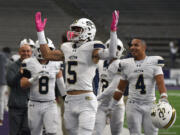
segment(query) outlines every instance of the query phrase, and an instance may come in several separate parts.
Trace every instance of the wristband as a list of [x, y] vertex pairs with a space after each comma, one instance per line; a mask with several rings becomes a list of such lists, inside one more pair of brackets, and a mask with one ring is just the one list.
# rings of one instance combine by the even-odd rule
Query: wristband
[[168, 103], [168, 99], [166, 98], [161, 98], [160, 97], [159, 102], [164, 102]]
[[112, 100], [112, 101], [115, 106], [119, 101], [114, 99], [113, 97]]
[[34, 82], [35, 78], [31, 77], [33, 78], [28, 79], [28, 81], [32, 84]]
[[38, 40], [40, 45], [43, 44], [47, 44], [47, 40], [46, 40], [44, 31], [40, 31], [42, 32], [37, 32]]
[[39, 78], [39, 74], [34, 77], [32, 77], [29, 79], [28, 80], [31, 84]]
[[115, 91], [120, 93], [123, 94], [124, 92], [122, 90], [116, 89]]
[[160, 96], [160, 98], [165, 97], [167, 98], [168, 97], [167, 93], [161, 93]]
[[114, 109], [116, 105], [117, 105], [119, 101], [114, 99], [115, 98], [112, 98], [112, 102], [110, 104], [108, 108], [113, 109]]

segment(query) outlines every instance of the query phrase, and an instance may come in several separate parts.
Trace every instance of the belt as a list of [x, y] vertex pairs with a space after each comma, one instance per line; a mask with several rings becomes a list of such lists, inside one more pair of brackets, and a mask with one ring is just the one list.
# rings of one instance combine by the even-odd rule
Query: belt
[[74, 90], [70, 91], [67, 91], [67, 94], [72, 95], [77, 95], [86, 93], [93, 92], [90, 90]]
[[55, 101], [53, 100], [45, 101], [33, 100], [30, 99], [30, 101], [42, 103], [49, 102]]

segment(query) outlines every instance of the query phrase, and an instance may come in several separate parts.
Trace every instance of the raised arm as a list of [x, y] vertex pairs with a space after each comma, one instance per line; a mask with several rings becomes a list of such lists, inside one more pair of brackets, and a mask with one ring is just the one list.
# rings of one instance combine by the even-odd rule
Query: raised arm
[[117, 26], [119, 18], [119, 11], [117, 10], [115, 10], [112, 15], [111, 31], [110, 34], [110, 43], [109, 50], [110, 56], [111, 58], [115, 58], [116, 57], [117, 43], [117, 38], [118, 40], [117, 36], [117, 32], [116, 34], [117, 28]]
[[35, 15], [35, 22], [37, 33], [38, 39], [40, 44], [40, 48], [43, 58], [47, 59], [45, 60], [58, 61], [62, 61], [64, 59], [64, 55], [62, 51], [60, 50], [55, 50], [51, 51], [48, 46], [47, 44], [47, 40], [46, 40], [44, 31], [47, 20], [47, 18], [45, 18], [42, 22], [41, 16], [41, 12], [37, 12]]
[[116, 58], [117, 46], [117, 40], [118, 40], [116, 32], [117, 28], [118, 21], [119, 17], [119, 11], [117, 11], [115, 10], [112, 14], [111, 32], [110, 33], [110, 47], [107, 49], [96, 49], [93, 53], [93, 58], [97, 58], [93, 61], [97, 62], [100, 59], [104, 59], [102, 60]]

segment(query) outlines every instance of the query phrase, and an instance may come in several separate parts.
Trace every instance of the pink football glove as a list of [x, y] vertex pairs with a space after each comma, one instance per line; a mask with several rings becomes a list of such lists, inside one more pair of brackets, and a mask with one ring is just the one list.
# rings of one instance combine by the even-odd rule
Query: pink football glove
[[41, 12], [37, 12], [35, 15], [35, 21], [37, 32], [40, 32], [44, 30], [47, 20], [47, 18], [45, 18], [43, 22], [41, 19]]
[[119, 12], [120, 11], [116, 10], [112, 13], [112, 20], [111, 27], [111, 31], [116, 31], [117, 30], [117, 26], [119, 18]]
[[70, 41], [75, 35], [76, 34], [72, 31], [67, 31], [67, 40]]

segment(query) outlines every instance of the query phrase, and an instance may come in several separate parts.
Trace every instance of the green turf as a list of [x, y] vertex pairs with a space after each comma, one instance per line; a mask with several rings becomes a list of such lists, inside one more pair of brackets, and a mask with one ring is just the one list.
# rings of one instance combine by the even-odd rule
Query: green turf
[[[180, 90], [168, 90], [168, 99], [170, 103], [176, 110], [176, 120], [174, 124], [171, 128], [167, 129], [160, 129], [158, 135], [180, 135], [180, 117], [178, 117], [180, 113]], [[156, 92], [157, 102], [159, 97], [159, 93], [157, 90]], [[125, 119], [124, 127], [128, 128], [127, 127], [127, 123]]]

